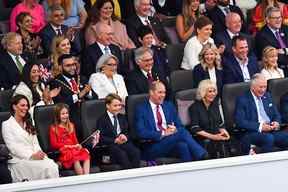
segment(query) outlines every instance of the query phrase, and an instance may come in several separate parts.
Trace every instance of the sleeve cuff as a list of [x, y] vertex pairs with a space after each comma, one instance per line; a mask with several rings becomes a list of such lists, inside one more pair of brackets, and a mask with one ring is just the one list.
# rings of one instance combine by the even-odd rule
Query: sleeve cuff
[[79, 100], [78, 95], [77, 94], [73, 94], [72, 96], [73, 102], [74, 103], [78, 102]]

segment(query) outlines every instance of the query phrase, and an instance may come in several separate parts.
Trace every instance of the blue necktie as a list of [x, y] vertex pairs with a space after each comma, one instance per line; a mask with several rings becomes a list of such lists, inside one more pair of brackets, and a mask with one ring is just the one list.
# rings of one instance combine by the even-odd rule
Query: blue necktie
[[258, 106], [259, 110], [259, 114], [261, 117], [265, 122], [266, 123], [270, 123], [270, 119], [268, 115], [266, 113], [264, 108], [263, 103], [261, 99], [262, 98], [257, 98]]

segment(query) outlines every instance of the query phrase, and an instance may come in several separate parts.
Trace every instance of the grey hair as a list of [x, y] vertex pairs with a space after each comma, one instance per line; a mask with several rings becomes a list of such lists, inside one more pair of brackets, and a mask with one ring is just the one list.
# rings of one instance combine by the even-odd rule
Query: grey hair
[[54, 5], [50, 6], [47, 12], [48, 19], [49, 18], [50, 18], [53, 12], [58, 11], [60, 11], [64, 13], [65, 15], [65, 12], [64, 8], [60, 5]]
[[263, 80], [267, 81], [267, 80], [263, 74], [261, 73], [256, 73], [252, 76], [251, 80], [250, 84], [251, 82], [251, 87], [257, 84], [258, 80]]
[[141, 0], [134, 0], [134, 6], [136, 10], [138, 6], [139, 7]]
[[7, 49], [8, 45], [9, 44], [10, 44], [12, 40], [13, 40], [17, 37], [20, 37], [21, 39], [21, 35], [15, 32], [9, 32], [2, 38], [1, 43], [1, 44], [5, 50]]
[[272, 13], [275, 12], [280, 12], [281, 14], [281, 12], [280, 8], [272, 6], [271, 6], [267, 8], [265, 12], [265, 18], [267, 18], [271, 17]]
[[102, 70], [103, 66], [105, 66], [107, 64], [108, 60], [112, 58], [113, 59], [118, 63], [116, 64], [119, 64], [119, 60], [118, 59], [115, 55], [111, 54], [103, 54], [98, 60], [96, 66], [96, 72], [100, 72]]
[[152, 49], [144, 47], [139, 47], [141, 48], [137, 48], [134, 52], [135, 57], [135, 61], [137, 64], [137, 61], [141, 60], [142, 56], [147, 52], [149, 52], [153, 57], [153, 53]]
[[197, 89], [196, 98], [198, 100], [202, 100], [205, 96], [206, 95], [209, 88], [211, 88], [215, 89], [217, 95], [217, 86], [214, 82], [209, 79], [206, 79], [201, 81], [200, 82]]
[[101, 22], [97, 22], [95, 25], [95, 32], [97, 33], [95, 33], [97, 37], [101, 36], [101, 35], [103, 32], [105, 27], [110, 27], [111, 29], [111, 26], [105, 23]]
[[230, 22], [231, 18], [234, 18], [232, 17], [237, 15], [240, 19], [241, 19], [240, 15], [238, 13], [234, 12], [230, 12], [226, 15], [225, 20], [226, 27], [229, 20]]

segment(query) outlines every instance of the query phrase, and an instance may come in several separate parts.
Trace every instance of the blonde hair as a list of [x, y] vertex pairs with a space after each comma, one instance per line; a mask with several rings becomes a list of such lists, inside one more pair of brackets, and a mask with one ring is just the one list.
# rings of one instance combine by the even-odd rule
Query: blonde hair
[[[60, 4], [63, 8], [65, 12], [65, 18], [68, 18], [70, 16], [71, 12], [72, 4], [72, 0], [61, 0], [61, 4]], [[54, 6], [53, 0], [47, 0], [47, 3], [50, 8], [53, 4]]]
[[199, 60], [202, 67], [206, 72], [208, 68], [206, 63], [205, 60], [205, 55], [208, 50], [212, 50], [214, 52], [215, 56], [215, 58], [214, 65], [216, 69], [221, 70], [222, 68], [221, 61], [221, 57], [216, 46], [214, 44], [208, 43], [204, 45], [200, 53], [199, 54]]
[[202, 80], [199, 84], [197, 89], [196, 98], [196, 99], [201, 100], [205, 97], [209, 88], [211, 88], [215, 89], [217, 95], [217, 86], [214, 82], [209, 79], [204, 79], [206, 80]]
[[55, 36], [53, 39], [51, 46], [51, 59], [53, 63], [52, 69], [52, 73], [53, 77], [55, 77], [60, 74], [61, 74], [62, 70], [58, 62], [58, 59], [62, 54], [59, 47], [60, 43], [66, 39], [68, 38], [64, 36]]
[[[262, 54], [262, 61], [264, 69], [270, 69], [271, 66], [269, 64], [268, 59], [271, 55], [272, 52], [275, 51], [278, 57], [278, 53], [277, 49], [271, 46], [268, 46], [264, 48]], [[277, 65], [276, 67], [273, 69], [277, 69]]]

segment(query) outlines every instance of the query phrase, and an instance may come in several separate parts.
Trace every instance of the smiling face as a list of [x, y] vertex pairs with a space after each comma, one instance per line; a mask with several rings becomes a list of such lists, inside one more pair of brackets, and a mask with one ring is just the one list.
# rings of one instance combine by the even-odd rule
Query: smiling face
[[27, 100], [23, 98], [19, 100], [17, 104], [13, 105], [13, 109], [15, 116], [15, 117], [23, 119], [27, 114], [29, 109], [29, 105]]
[[151, 7], [150, 0], [140, 0], [138, 7], [136, 7], [137, 16], [138, 15], [145, 17], [149, 15], [151, 10]]
[[60, 111], [60, 120], [61, 124], [65, 124], [69, 122], [69, 112], [67, 108], [65, 107], [63, 107]]
[[32, 32], [32, 17], [30, 15], [26, 15], [23, 19], [21, 23], [19, 23], [19, 25], [22, 31], [23, 30], [28, 32]]
[[113, 99], [110, 104], [106, 104], [106, 107], [109, 112], [115, 115], [120, 113], [122, 109], [123, 106], [121, 101], [117, 99]]
[[60, 42], [58, 46], [60, 54], [69, 54], [71, 49], [71, 45], [69, 40], [66, 38], [64, 40]]
[[56, 10], [52, 12], [50, 18], [50, 22], [54, 25], [58, 27], [62, 25], [64, 23], [65, 15], [64, 11], [60, 10]]
[[190, 6], [191, 11], [196, 12], [198, 10], [200, 3], [200, 1], [198, 0], [192, 0]]
[[265, 77], [261, 78], [259, 78], [253, 81], [255, 82], [252, 84], [251, 85], [251, 90], [256, 97], [262, 97], [265, 93], [267, 89], [267, 79], [266, 81]]
[[241, 60], [243, 60], [243, 61], [247, 59], [249, 50], [247, 40], [239, 40], [239, 38], [236, 42], [236, 45], [232, 47], [233, 52], [236, 57]]
[[140, 38], [139, 40], [140, 42], [143, 46], [144, 47], [150, 48], [152, 46], [154, 39], [154, 37], [152, 33], [148, 34], [146, 34], [143, 38], [143, 39]]
[[266, 22], [268, 26], [275, 30], [280, 29], [282, 24], [282, 19], [283, 21], [281, 14], [281, 12], [279, 11], [274, 11], [272, 12], [270, 17], [266, 18]]
[[137, 62], [137, 63], [140, 68], [141, 69], [147, 72], [147, 73], [150, 72], [151, 72], [153, 65], [154, 61], [153, 59], [153, 55], [150, 54], [150, 52], [146, 51], [142, 56]]
[[30, 74], [30, 78], [32, 83], [38, 83], [40, 78], [40, 71], [38, 65], [33, 65], [33, 67], [31, 69]]
[[[154, 90], [150, 90], [149, 93], [149, 98], [154, 104], [158, 105], [162, 104], [165, 98], [166, 94], [166, 89], [163, 83], [157, 83]], [[153, 83], [155, 83], [154, 81]]]
[[103, 65], [102, 70], [102, 71], [108, 78], [112, 78], [113, 76], [113, 74], [117, 73], [117, 67], [118, 63], [117, 62], [114, 58], [110, 58], [106, 63], [106, 64]]
[[107, 2], [103, 4], [103, 5], [100, 9], [100, 17], [104, 19], [110, 19], [112, 15], [114, 10], [113, 9], [113, 4], [112, 6], [111, 2]]
[[216, 53], [214, 52], [212, 48], [210, 48], [206, 50], [204, 54], [204, 61], [207, 65], [209, 67], [213, 67], [215, 62], [216, 57]]
[[16, 55], [20, 55], [22, 54], [23, 46], [22, 41], [22, 37], [20, 35], [16, 35], [15, 38], [11, 39], [8, 43], [7, 41], [7, 51], [8, 51], [13, 54]]
[[207, 25], [199, 29], [197, 29], [197, 36], [205, 41], [208, 40], [212, 33], [212, 25], [208, 24], [210, 25]]
[[208, 87], [206, 91], [206, 93], [203, 99], [205, 102], [211, 104], [214, 100], [217, 94], [217, 90], [213, 87]]

